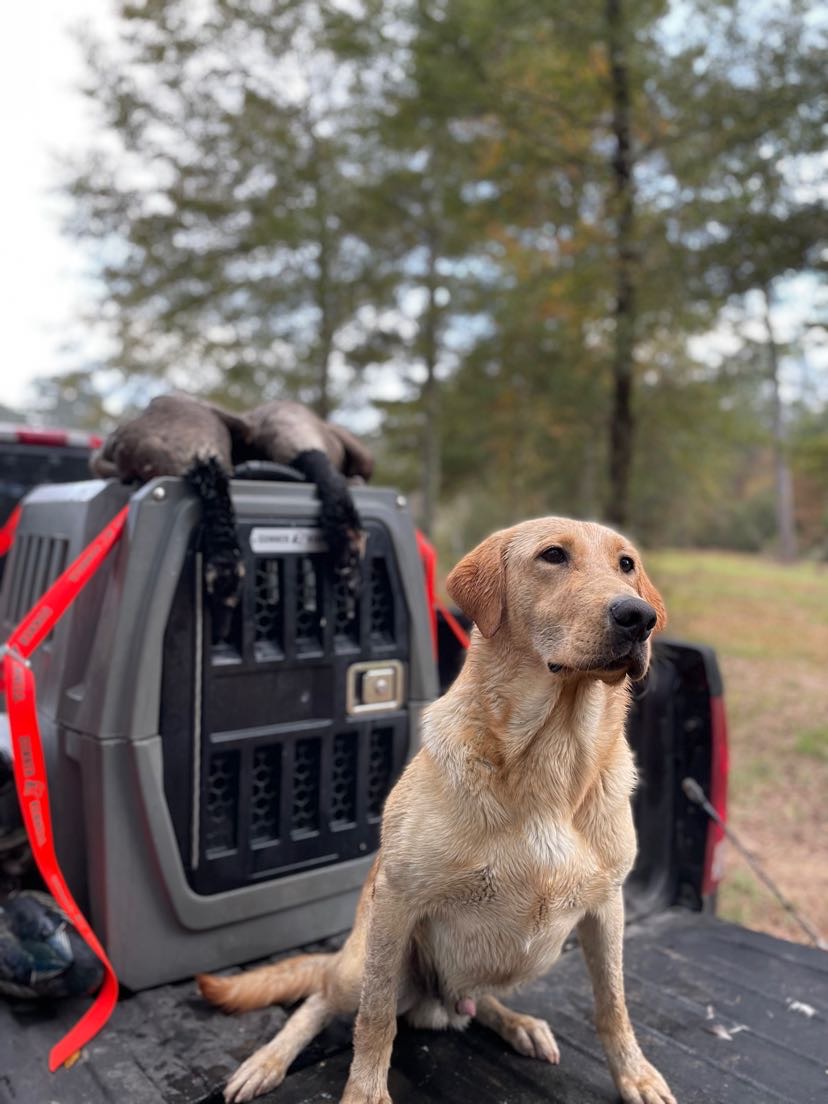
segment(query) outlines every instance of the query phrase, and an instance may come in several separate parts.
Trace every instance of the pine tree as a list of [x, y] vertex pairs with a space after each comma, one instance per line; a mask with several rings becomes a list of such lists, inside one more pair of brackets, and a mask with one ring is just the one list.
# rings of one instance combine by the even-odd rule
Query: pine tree
[[[277, 394], [296, 394], [326, 413], [336, 404], [362, 408], [368, 387], [394, 398], [374, 404], [383, 422], [376, 440], [380, 474], [419, 494], [420, 517], [433, 530], [441, 501], [470, 535], [531, 513], [573, 511], [688, 540], [713, 532], [716, 474], [728, 488], [740, 485], [747, 457], [766, 463], [774, 379], [785, 350], [777, 335], [731, 370], [692, 360], [687, 338], [710, 330], [721, 314], [765, 295], [774, 329], [776, 298], [790, 272], [818, 271], [823, 216], [818, 179], [809, 180], [824, 118], [820, 53], [824, 46], [813, 0], [793, 0], [756, 12], [740, 0], [699, 0], [673, 7], [664, 0], [586, 0], [577, 8], [544, 0], [278, 0], [253, 6], [235, 0], [211, 0], [195, 9], [181, 0], [149, 0], [144, 5], [120, 4], [120, 35], [114, 46], [90, 45], [90, 91], [104, 121], [102, 149], [75, 177], [73, 231], [95, 246], [103, 291], [100, 315], [116, 343], [111, 365], [246, 404]], [[744, 520], [745, 543], [762, 543], [764, 504]], [[776, 470], [789, 459], [777, 422]], [[710, 447], [711, 425], [722, 444]]]
[[354, 312], [369, 270], [368, 258], [353, 230], [354, 174], [360, 159], [347, 121], [349, 75], [323, 46], [323, 6], [298, 0], [255, 8], [228, 0], [215, 0], [195, 8], [184, 0], [143, 3], [121, 2], [116, 45], [87, 42], [90, 76], [86, 91], [101, 119], [104, 140], [70, 182], [76, 209], [69, 230], [96, 247], [103, 290], [102, 317], [115, 342], [113, 361], [130, 374], [145, 373], [191, 389], [215, 393], [239, 404], [287, 393], [309, 401], [325, 416], [343, 385], [341, 337]]
[[750, 10], [738, 4], [717, 6], [715, 35], [706, 35], [705, 47], [690, 38], [684, 56], [692, 53], [697, 80], [683, 85], [688, 117], [695, 121], [668, 148], [670, 167], [691, 197], [674, 211], [689, 246], [685, 254], [690, 292], [713, 303], [733, 305], [755, 300], [765, 341], [754, 357], [752, 375], [756, 387], [766, 394], [773, 455], [777, 548], [782, 561], [794, 560], [797, 552], [793, 488], [785, 410], [780, 387], [782, 348], [774, 320], [777, 285], [793, 272], [818, 272], [828, 221], [818, 179], [809, 183], [824, 145], [824, 65], [828, 34], [813, 17], [814, 6], [802, 0], [785, 0], [766, 9]]

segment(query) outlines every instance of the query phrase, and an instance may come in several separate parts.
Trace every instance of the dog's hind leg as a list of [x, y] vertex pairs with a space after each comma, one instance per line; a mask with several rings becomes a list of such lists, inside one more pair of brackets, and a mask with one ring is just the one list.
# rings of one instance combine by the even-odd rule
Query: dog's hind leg
[[277, 1086], [283, 1081], [289, 1067], [303, 1048], [330, 1022], [334, 1015], [334, 1010], [326, 997], [319, 992], [309, 997], [290, 1018], [274, 1038], [245, 1061], [231, 1077], [224, 1091], [224, 1097], [227, 1104], [241, 1104]]
[[512, 1046], [518, 1053], [556, 1064], [560, 1062], [560, 1054], [554, 1035], [546, 1021], [529, 1015], [516, 1012], [506, 1007], [492, 995], [485, 995], [477, 1001], [476, 1018], [479, 1022], [497, 1034]]

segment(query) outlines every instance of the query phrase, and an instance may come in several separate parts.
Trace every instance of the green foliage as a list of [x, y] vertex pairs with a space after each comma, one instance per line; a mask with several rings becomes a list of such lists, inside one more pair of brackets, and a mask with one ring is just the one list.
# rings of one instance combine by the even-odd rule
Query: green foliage
[[[821, 251], [826, 221], [816, 158], [824, 126], [823, 26], [814, 0], [786, 0], [759, 10], [739, 0], [616, 1], [611, 29], [608, 0], [586, 0], [577, 7], [546, 0], [264, 0], [120, 2], [116, 43], [87, 42], [89, 97], [102, 122], [101, 143], [76, 166], [68, 187], [75, 204], [68, 230], [93, 248], [104, 293], [97, 318], [115, 349], [101, 383], [66, 385], [85, 396], [85, 419], [110, 412], [128, 380], [140, 391], [164, 381], [240, 406], [285, 393], [348, 416], [359, 431], [374, 420], [379, 477], [412, 494], [421, 516], [453, 550], [499, 524], [550, 511], [599, 516], [614, 484], [610, 442], [618, 371], [631, 372], [633, 463], [629, 479], [630, 527], [646, 541], [759, 549], [771, 544], [775, 531], [773, 464], [784, 444], [769, 382], [768, 336], [746, 330], [726, 358], [693, 357], [688, 341], [711, 330], [723, 314], [742, 319], [756, 293], [773, 307], [775, 290], [792, 272], [825, 273]], [[825, 403], [814, 400], [787, 411], [802, 538], [819, 548], [828, 520]], [[618, 190], [617, 57], [622, 57], [633, 170], [625, 197]], [[617, 360], [621, 327], [633, 334], [627, 362]], [[619, 302], [619, 265], [635, 295]], [[772, 359], [799, 354], [775, 339]], [[43, 404], [60, 401], [49, 383]]]
[[828, 762], [828, 728], [823, 727], [804, 730], [798, 733], [794, 747], [796, 752], [802, 755]]
[[117, 50], [89, 42], [90, 96], [104, 123], [106, 143], [81, 165], [69, 188], [76, 202], [70, 231], [94, 242], [99, 252], [117, 365], [128, 372], [162, 376], [175, 384], [242, 404], [285, 392], [311, 402], [326, 414], [333, 390], [349, 379], [333, 379], [344, 331], [372, 286], [370, 258], [361, 240], [349, 102], [338, 82], [349, 83], [324, 42], [323, 6], [294, 0], [254, 12], [245, 5], [215, 0], [195, 9], [183, 0], [122, 6]]

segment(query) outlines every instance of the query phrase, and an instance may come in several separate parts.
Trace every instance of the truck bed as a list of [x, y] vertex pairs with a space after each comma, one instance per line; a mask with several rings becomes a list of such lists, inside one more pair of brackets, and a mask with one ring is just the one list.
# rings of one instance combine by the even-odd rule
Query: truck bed
[[[626, 976], [630, 1011], [644, 1049], [667, 1078], [681, 1104], [823, 1103], [828, 1093], [828, 953], [773, 938], [697, 913], [675, 908], [629, 926], [626, 945]], [[190, 981], [123, 998], [108, 1026], [71, 1070], [49, 1075], [46, 1064], [47, 1049], [83, 1010], [80, 1002], [63, 1002], [50, 1008], [0, 1003], [0, 1101], [18, 1104], [123, 1104], [221, 1104], [221, 1087], [228, 1072], [274, 1033], [286, 1016], [279, 1007], [230, 1018], [206, 1006]], [[598, 1104], [617, 1100], [592, 1024], [592, 1000], [581, 954], [567, 951], [550, 975], [514, 997], [512, 1006], [549, 1019], [563, 1052], [559, 1068], [515, 1055], [495, 1036], [473, 1023], [465, 1033], [416, 1031], [401, 1025], [394, 1048], [390, 1086], [395, 1104], [431, 1101], [518, 1104], [555, 1101], [561, 1104]], [[351, 1024], [333, 1024], [300, 1057], [283, 1085], [260, 1099], [276, 1104], [300, 1104], [339, 1099], [350, 1061]]]

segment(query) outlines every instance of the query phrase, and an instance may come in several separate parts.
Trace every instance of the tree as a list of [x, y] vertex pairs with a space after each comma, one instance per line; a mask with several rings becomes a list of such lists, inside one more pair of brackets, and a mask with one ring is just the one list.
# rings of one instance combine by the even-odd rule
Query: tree
[[[440, 503], [471, 540], [492, 525], [547, 511], [599, 514], [655, 539], [718, 540], [732, 518], [742, 544], [758, 547], [767, 539], [773, 388], [790, 363], [776, 304], [791, 272], [819, 271], [819, 182], [806, 186], [820, 132], [821, 31], [807, 0], [749, 12], [740, 0], [699, 0], [673, 7], [664, 0], [584, 0], [577, 10], [548, 0], [296, 0], [258, 4], [150, 0], [120, 6], [122, 33], [114, 48], [90, 47], [90, 90], [102, 110], [106, 141], [74, 182], [75, 232], [96, 245], [103, 287], [102, 318], [118, 340], [114, 362], [131, 380], [140, 372], [242, 404], [285, 392], [313, 402], [319, 410], [364, 408], [367, 387], [380, 391], [379, 473], [418, 496], [422, 523], [440, 536]], [[720, 364], [687, 345], [754, 301], [765, 294], [773, 340], [747, 332], [740, 355]], [[779, 472], [799, 438], [790, 415], [790, 446], [779, 439], [787, 410], [779, 392], [775, 463]], [[731, 497], [714, 511], [718, 479]], [[749, 489], [744, 512], [733, 496]]]
[[756, 384], [767, 393], [773, 452], [777, 545], [780, 557], [788, 562], [796, 557], [795, 509], [784, 406], [781, 394], [781, 343], [775, 331], [774, 306], [777, 285], [789, 274], [818, 269], [828, 224], [820, 186], [806, 183], [824, 144], [824, 85], [825, 27], [812, 19], [812, 6], [802, 0], [789, 0], [748, 14], [737, 4], [718, 8], [719, 26], [704, 48], [691, 40], [683, 52], [693, 55], [698, 79], [683, 88], [697, 125], [667, 147], [672, 171], [680, 182], [693, 191], [676, 212], [688, 244], [686, 265], [693, 293], [723, 305], [758, 297], [765, 346], [752, 360]]
[[[364, 346], [352, 349], [357, 361], [394, 365], [410, 397], [406, 417], [397, 403], [384, 406], [387, 413], [394, 409], [396, 428], [410, 438], [413, 420], [417, 425], [421, 527], [429, 534], [433, 526], [441, 487], [441, 381], [456, 368], [464, 331], [485, 307], [474, 299], [480, 276], [471, 273], [484, 261], [487, 247], [468, 192], [475, 182], [476, 135], [469, 124], [480, 114], [481, 74], [468, 57], [458, 59], [455, 48], [460, 30], [451, 7], [420, 0], [369, 6], [349, 17], [340, 12], [334, 39], [342, 59], [358, 59], [374, 79], [355, 96], [365, 160], [360, 197], [365, 218], [364, 237], [373, 257], [374, 315], [384, 317], [380, 335], [375, 326], [364, 333]], [[382, 63], [390, 48], [396, 54], [398, 69], [384, 74]]]
[[117, 46], [87, 43], [90, 77], [86, 92], [100, 116], [104, 141], [70, 183], [76, 209], [69, 230], [97, 247], [106, 323], [116, 339], [115, 362], [129, 372], [161, 376], [178, 385], [216, 394], [238, 404], [286, 393], [305, 399], [326, 416], [343, 384], [340, 341], [369, 278], [369, 260], [355, 233], [353, 176], [359, 157], [348, 128], [346, 82], [321, 40], [322, 5], [295, 0], [255, 10], [233, 0], [214, 0], [195, 9], [184, 0], [144, 3], [121, 2]]
[[[808, 16], [811, 6], [797, 0], [759, 14], [725, 2], [684, 5], [679, 13], [657, 2], [628, 6], [621, 0], [581, 4], [577, 19], [561, 8], [530, 4], [496, 6], [497, 29], [478, 41], [478, 58], [490, 84], [489, 129], [496, 167], [489, 178], [501, 234], [524, 270], [536, 270], [527, 253], [547, 262], [550, 285], [574, 311], [570, 328], [604, 356], [609, 390], [605, 516], [622, 525], [628, 521], [634, 455], [636, 394], [652, 348], [665, 347], [676, 333], [687, 335], [709, 328], [735, 288], [721, 279], [723, 267], [743, 289], [759, 286], [754, 276], [762, 271], [770, 281], [814, 263], [821, 235], [813, 230], [825, 219], [814, 200], [803, 193], [790, 169], [819, 150], [823, 114], [820, 108], [824, 37]], [[757, 207], [757, 164], [762, 165], [764, 203]], [[666, 380], [670, 366], [659, 365], [655, 373]], [[577, 355], [577, 340], [563, 343]]]

